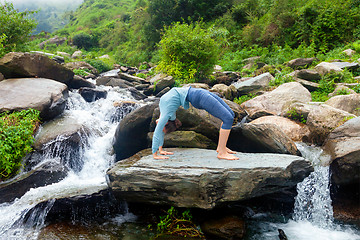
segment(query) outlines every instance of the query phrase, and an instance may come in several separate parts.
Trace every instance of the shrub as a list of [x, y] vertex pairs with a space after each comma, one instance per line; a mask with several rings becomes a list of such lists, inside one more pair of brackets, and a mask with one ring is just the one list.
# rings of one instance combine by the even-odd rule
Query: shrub
[[196, 82], [209, 76], [211, 73], [216, 62], [219, 47], [215, 41], [210, 36], [207, 30], [202, 29], [199, 23], [193, 23], [189, 24], [176, 22], [171, 26], [165, 28], [164, 33], [160, 42], [160, 61], [157, 69], [166, 73], [178, 79], [183, 83]]
[[106, 72], [106, 71], [110, 71], [112, 68], [107, 64], [100, 60], [94, 59], [86, 59], [88, 60], [84, 60], [99, 71], [99, 73]]
[[0, 55], [2, 50], [4, 54], [5, 53], [16, 50], [24, 44], [29, 38], [33, 30], [36, 26], [36, 22], [29, 17], [36, 12], [30, 11], [18, 12], [14, 7], [12, 3], [6, 3], [0, 5], [0, 20], [1, 32], [2, 36], [0, 36], [0, 51]]
[[10, 177], [16, 173], [20, 167], [22, 158], [28, 153], [32, 151], [31, 145], [33, 144], [34, 139], [33, 134], [37, 127], [39, 123], [39, 116], [40, 112], [33, 109], [29, 109], [18, 112], [10, 113], [5, 112], [0, 114], [0, 179], [4, 179]]
[[80, 34], [76, 34], [73, 38], [73, 44], [79, 48], [84, 48], [82, 49], [88, 50], [97, 45], [96, 40], [90, 35], [86, 33], [78, 33]]

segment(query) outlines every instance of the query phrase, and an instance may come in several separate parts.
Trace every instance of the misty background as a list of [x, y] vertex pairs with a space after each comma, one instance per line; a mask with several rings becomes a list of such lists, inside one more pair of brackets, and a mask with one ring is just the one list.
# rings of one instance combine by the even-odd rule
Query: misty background
[[70, 14], [84, 1], [82, 0], [0, 0], [0, 3], [3, 4], [6, 2], [13, 3], [14, 7], [20, 11], [30, 10], [31, 11], [35, 10], [39, 11], [32, 16], [38, 23], [37, 27], [34, 32], [36, 34], [42, 32], [50, 32], [50, 33], [62, 28], [66, 24], [68, 23]]

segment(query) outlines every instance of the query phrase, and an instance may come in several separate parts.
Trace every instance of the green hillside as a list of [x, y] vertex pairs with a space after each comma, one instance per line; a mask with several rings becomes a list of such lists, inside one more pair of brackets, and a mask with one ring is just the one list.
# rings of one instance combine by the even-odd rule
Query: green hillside
[[144, 61], [156, 60], [156, 47], [164, 27], [178, 21], [188, 22], [201, 20], [202, 28], [211, 28], [214, 35], [221, 35], [224, 49], [223, 53], [234, 52], [256, 45], [262, 47], [280, 46], [294, 48], [301, 46], [313, 46], [315, 52], [327, 52], [339, 46], [359, 39], [360, 33], [359, 23], [360, 21], [359, 0], [305, 0], [301, 1], [289, 0], [220, 0], [214, 1], [192, 0], [155, 0], [151, 1], [145, 0], [122, 0], [118, 1], [104, 0], [86, 0], [70, 17], [70, 23], [56, 34], [73, 37], [81, 32], [89, 34], [96, 43], [96, 46], [112, 53], [119, 62], [134, 64]]

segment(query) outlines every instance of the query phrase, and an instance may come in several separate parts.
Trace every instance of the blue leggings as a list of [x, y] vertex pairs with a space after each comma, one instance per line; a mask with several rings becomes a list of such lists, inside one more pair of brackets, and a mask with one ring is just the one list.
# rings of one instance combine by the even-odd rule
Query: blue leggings
[[196, 108], [205, 110], [212, 115], [222, 120], [223, 124], [221, 128], [229, 130], [232, 126], [234, 118], [234, 112], [230, 108], [221, 98], [214, 94], [206, 90], [198, 88], [190, 88], [186, 99]]

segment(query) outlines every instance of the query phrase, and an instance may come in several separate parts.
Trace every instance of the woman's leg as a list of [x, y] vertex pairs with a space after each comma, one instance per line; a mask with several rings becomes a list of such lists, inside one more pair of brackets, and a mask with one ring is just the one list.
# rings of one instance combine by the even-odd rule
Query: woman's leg
[[[219, 134], [219, 138], [217, 150], [219, 159], [235, 160], [240, 159], [235, 156], [231, 155], [228, 148], [226, 147], [227, 141], [231, 130], [232, 122], [233, 124], [234, 113], [224, 101], [220, 98], [213, 94], [209, 92], [209, 95], [203, 96], [200, 102], [201, 107], [212, 115], [222, 120], [223, 122]], [[230, 150], [231, 154], [233, 152]]]

